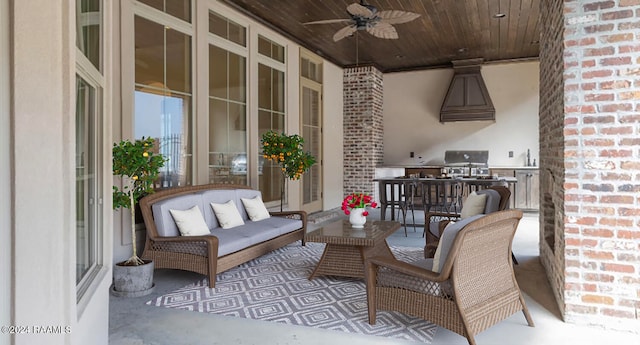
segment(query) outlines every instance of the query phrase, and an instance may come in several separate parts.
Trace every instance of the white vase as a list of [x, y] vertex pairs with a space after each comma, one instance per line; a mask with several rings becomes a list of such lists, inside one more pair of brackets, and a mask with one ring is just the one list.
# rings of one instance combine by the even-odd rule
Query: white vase
[[355, 208], [351, 210], [349, 218], [350, 223], [353, 228], [363, 228], [365, 223], [366, 223], [366, 218], [363, 214], [363, 212], [367, 209], [363, 208]]

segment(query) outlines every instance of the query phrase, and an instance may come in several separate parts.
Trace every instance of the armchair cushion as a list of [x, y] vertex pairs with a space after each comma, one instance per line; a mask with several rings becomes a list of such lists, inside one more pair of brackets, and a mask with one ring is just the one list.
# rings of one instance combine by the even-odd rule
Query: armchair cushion
[[[440, 238], [436, 252], [433, 263], [432, 271], [437, 272], [441, 271], [447, 258], [450, 249], [458, 232], [468, 224], [475, 220], [485, 216], [484, 214], [478, 214], [458, 221], [451, 225], [447, 227]], [[437, 261], [435, 257], [438, 256]]]
[[[440, 272], [440, 261], [442, 248], [443, 247], [439, 244], [443, 242], [440, 241], [433, 258], [431, 270], [435, 272]], [[461, 229], [459, 228], [455, 229], [454, 226], [457, 222], [451, 221], [446, 226], [444, 230], [445, 232], [448, 231], [455, 231], [456, 233]]]
[[486, 199], [484, 211], [482, 213], [486, 214], [499, 211], [499, 207], [501, 199], [501, 196], [499, 192], [493, 189], [484, 189], [476, 192], [479, 195], [486, 195]]
[[476, 215], [481, 214], [484, 212], [486, 206], [487, 198], [487, 194], [479, 194], [475, 192], [471, 192], [468, 196], [464, 202], [463, 206], [460, 213], [460, 217], [463, 219]]

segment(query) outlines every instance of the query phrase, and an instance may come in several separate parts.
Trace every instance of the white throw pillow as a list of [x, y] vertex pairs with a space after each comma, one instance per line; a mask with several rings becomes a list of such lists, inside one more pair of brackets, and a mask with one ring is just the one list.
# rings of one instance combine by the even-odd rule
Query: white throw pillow
[[223, 229], [227, 229], [242, 225], [244, 225], [244, 222], [233, 200], [229, 200], [229, 201], [223, 204], [211, 203], [211, 207], [212, 207], [218, 221], [218, 222]]
[[461, 219], [464, 219], [475, 215], [482, 214], [484, 211], [486, 204], [487, 194], [478, 194], [475, 192], [470, 193], [464, 202], [464, 203], [460, 213]]
[[[435, 272], [440, 272], [440, 263], [441, 249], [443, 241], [441, 240], [440, 240], [433, 258], [433, 262], [432, 271]], [[447, 231], [447, 227], [448, 228], [454, 225], [455, 223], [454, 221], [450, 221], [446, 226], [443, 233]]]
[[198, 206], [197, 205], [187, 210], [175, 210], [171, 209], [169, 210], [182, 236], [193, 236], [210, 235], [210, 231]]
[[270, 216], [269, 212], [265, 206], [260, 196], [256, 196], [255, 198], [251, 199], [245, 198], [241, 198], [241, 200], [247, 213], [249, 217], [252, 221], [257, 221], [269, 218]]

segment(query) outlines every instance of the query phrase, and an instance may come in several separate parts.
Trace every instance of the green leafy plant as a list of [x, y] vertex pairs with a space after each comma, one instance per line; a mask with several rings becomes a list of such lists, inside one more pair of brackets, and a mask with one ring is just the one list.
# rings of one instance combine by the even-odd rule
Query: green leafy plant
[[123, 178], [123, 185], [122, 189], [115, 185], [113, 187], [113, 208], [117, 209], [121, 208], [130, 210], [131, 222], [132, 246], [133, 248], [131, 257], [125, 261], [124, 265], [139, 265], [145, 263], [138, 257], [136, 247], [135, 222], [135, 206], [141, 197], [153, 192], [153, 182], [158, 179], [161, 166], [162, 168], [166, 160], [162, 154], [154, 153], [154, 148], [155, 140], [152, 138], [143, 138], [133, 142], [124, 140], [114, 144], [112, 151], [113, 159], [112, 164], [113, 174]]
[[316, 160], [310, 153], [303, 150], [304, 139], [298, 135], [293, 135], [279, 134], [273, 131], [268, 131], [262, 135], [262, 139], [263, 157], [277, 163], [281, 166], [281, 170], [283, 174], [283, 183], [281, 187], [281, 210], [284, 197], [284, 180], [288, 178], [293, 180], [297, 180], [315, 164]]

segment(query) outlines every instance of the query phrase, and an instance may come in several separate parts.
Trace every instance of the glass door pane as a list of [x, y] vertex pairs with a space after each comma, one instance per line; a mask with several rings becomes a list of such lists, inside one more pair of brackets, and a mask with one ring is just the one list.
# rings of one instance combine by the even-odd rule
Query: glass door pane
[[304, 147], [305, 151], [309, 151], [316, 159], [317, 163], [312, 166], [308, 172], [304, 174], [302, 178], [303, 188], [303, 209], [308, 212], [320, 211], [322, 208], [322, 183], [321, 171], [322, 153], [321, 149], [322, 145], [321, 126], [321, 87], [310, 82], [308, 86], [303, 84], [301, 94], [302, 99], [301, 103], [302, 123], [302, 136], [304, 140]]
[[[259, 139], [265, 133], [271, 130], [277, 133], [285, 133], [285, 121], [284, 104], [285, 96], [284, 92], [285, 88], [285, 76], [283, 72], [259, 63], [258, 76], [258, 103], [259, 110], [258, 121]], [[279, 201], [282, 197], [282, 190], [284, 181], [280, 166], [272, 161], [268, 160], [263, 162], [264, 166], [259, 176], [259, 188], [262, 193], [263, 201]]]
[[76, 106], [76, 150], [75, 155], [76, 177], [76, 283], [80, 284], [96, 265], [97, 253], [96, 230], [98, 225], [97, 218], [98, 209], [96, 204], [96, 140], [95, 136], [96, 98], [96, 89], [78, 76], [76, 80], [77, 93]]

